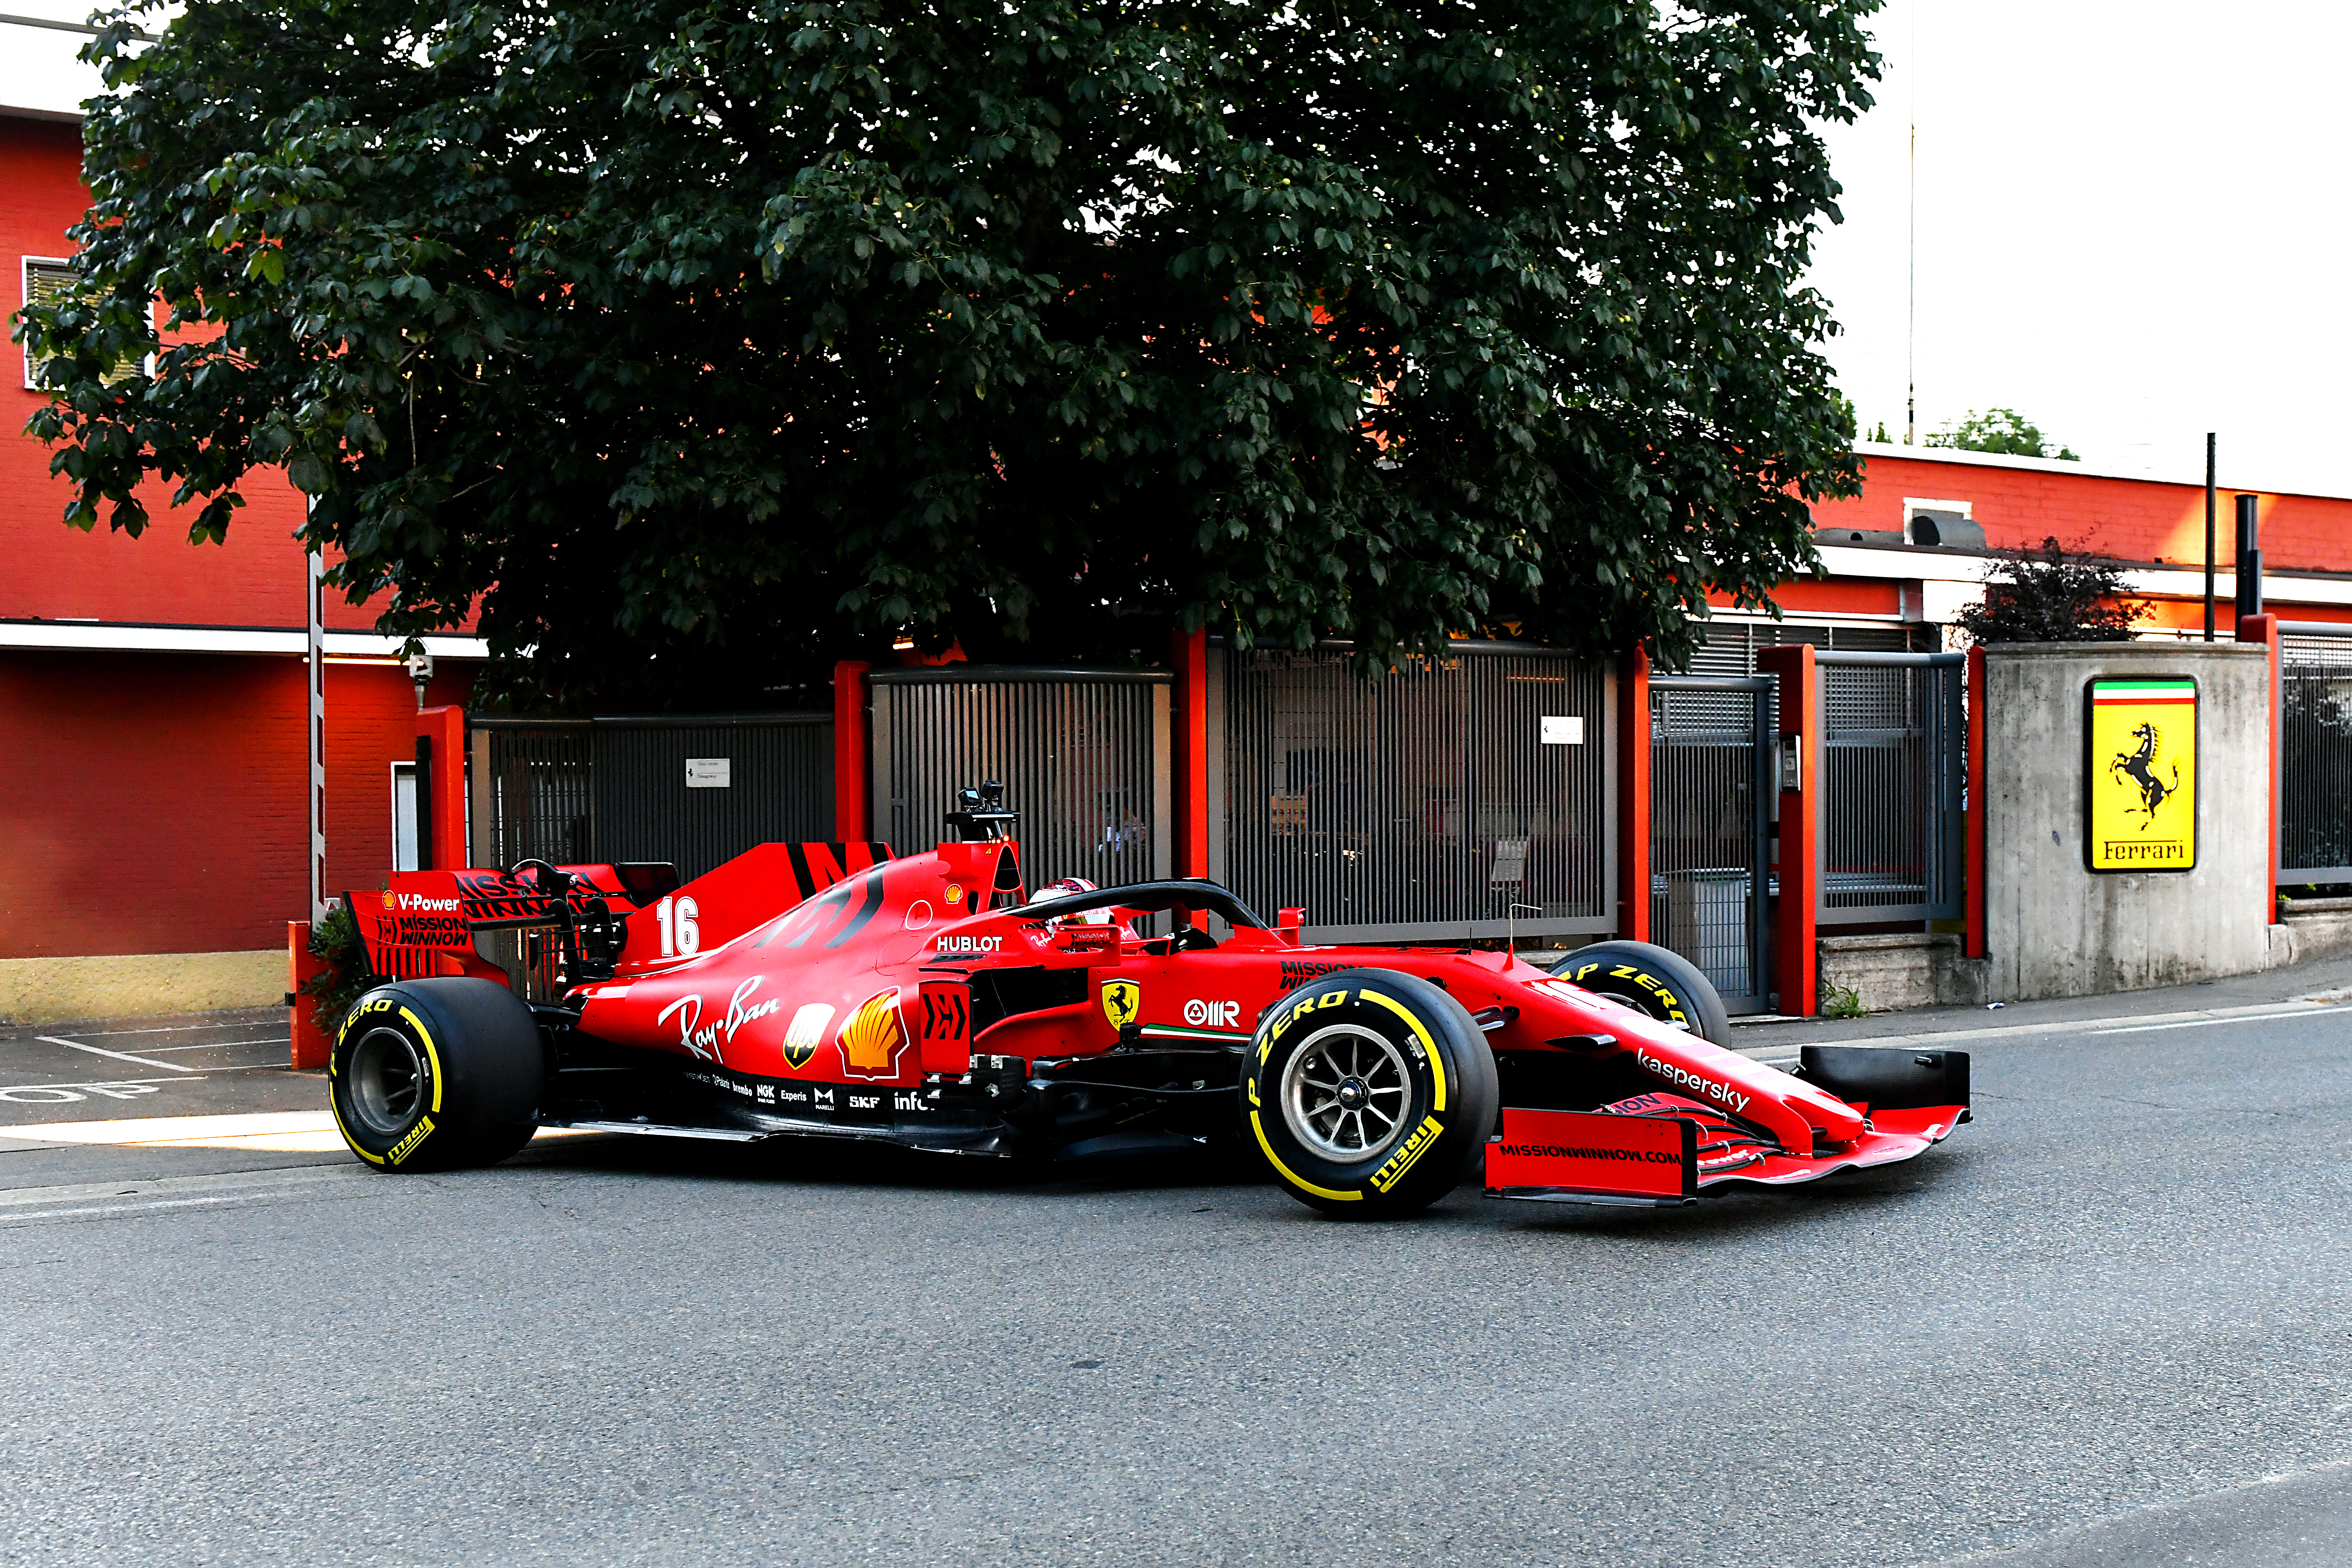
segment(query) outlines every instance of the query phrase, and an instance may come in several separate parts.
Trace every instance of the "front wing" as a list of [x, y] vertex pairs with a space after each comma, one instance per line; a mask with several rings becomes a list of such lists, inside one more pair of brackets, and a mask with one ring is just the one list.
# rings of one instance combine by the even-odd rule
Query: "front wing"
[[1967, 1114], [1966, 1106], [1956, 1105], [1871, 1112], [1864, 1133], [1850, 1144], [1801, 1155], [1738, 1137], [1726, 1139], [1724, 1122], [1700, 1114], [1689, 1115], [1505, 1108], [1500, 1135], [1487, 1145], [1486, 1186], [1488, 1197], [1541, 1201], [1674, 1207], [1695, 1203], [1704, 1191], [1731, 1183], [1781, 1186], [1813, 1180], [1837, 1172], [1909, 1160], [1944, 1139]]

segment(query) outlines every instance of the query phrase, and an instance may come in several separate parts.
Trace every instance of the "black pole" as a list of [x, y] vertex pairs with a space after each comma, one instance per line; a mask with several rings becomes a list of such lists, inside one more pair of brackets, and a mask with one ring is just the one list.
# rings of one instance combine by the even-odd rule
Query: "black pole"
[[2205, 557], [2204, 641], [2209, 643], [2215, 642], [2216, 620], [2216, 434], [2208, 433], [2205, 497]]
[[2241, 494], [2236, 498], [2237, 553], [2236, 557], [2237, 613], [2241, 621], [2263, 613], [2263, 602], [2256, 496]]

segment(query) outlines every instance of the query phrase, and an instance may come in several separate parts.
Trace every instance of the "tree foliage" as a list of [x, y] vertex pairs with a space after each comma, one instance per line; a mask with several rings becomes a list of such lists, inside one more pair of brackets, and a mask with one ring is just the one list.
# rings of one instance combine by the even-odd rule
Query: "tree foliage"
[[[1801, 275], [1837, 195], [1817, 129], [1857, 113], [1878, 66], [1859, 25], [1877, 1], [1706, 0], [1662, 9], [1603, 0], [1339, 0], [1312, 8], [1192, 0], [217, 0], [191, 5], [143, 49], [116, 13], [89, 49], [114, 90], [85, 121], [91, 214], [77, 234], [89, 297], [26, 313], [56, 401], [32, 422], [77, 489], [67, 521], [140, 531], [142, 477], [171, 480], [199, 538], [221, 538], [256, 469], [280, 465], [312, 502], [309, 537], [341, 552], [334, 580], [402, 634], [452, 625], [477, 605], [493, 649], [524, 689], [570, 701], [743, 693], [873, 639], [1117, 657], [1173, 622], [1275, 647], [1347, 636], [1373, 656], [1497, 628], [1595, 650], [1645, 637], [1675, 663], [1712, 586], [1752, 605], [1811, 559], [1806, 501], [1857, 489], [1851, 428], [1817, 349], [1834, 325]], [[108, 387], [100, 367], [161, 345], [153, 376]]]
[[2055, 537], [2048, 537], [2038, 549], [2006, 551], [1988, 581], [1984, 602], [1962, 609], [1955, 622], [1963, 633], [1978, 643], [2127, 641], [2143, 612], [2140, 603], [2131, 598], [2120, 567], [2064, 549]]
[[2074, 450], [2052, 444], [2038, 428], [2011, 408], [1991, 408], [1980, 413], [1971, 410], [1966, 417], [1924, 438], [1925, 446], [2080, 462]]

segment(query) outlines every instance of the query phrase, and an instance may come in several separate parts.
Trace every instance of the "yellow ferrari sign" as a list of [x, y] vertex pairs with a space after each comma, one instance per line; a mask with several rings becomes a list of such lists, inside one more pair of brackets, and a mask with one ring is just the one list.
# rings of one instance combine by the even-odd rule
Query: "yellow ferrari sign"
[[1122, 1029], [1137, 1020], [1139, 1009], [1140, 989], [1139, 983], [1129, 980], [1111, 980], [1104, 983], [1101, 991], [1102, 1007], [1108, 1019], [1114, 1029]]
[[2088, 688], [2088, 738], [2085, 772], [2088, 821], [2084, 844], [2088, 867], [2095, 872], [2187, 871], [2196, 864], [2196, 782], [2198, 692], [2190, 678], [2095, 679]]

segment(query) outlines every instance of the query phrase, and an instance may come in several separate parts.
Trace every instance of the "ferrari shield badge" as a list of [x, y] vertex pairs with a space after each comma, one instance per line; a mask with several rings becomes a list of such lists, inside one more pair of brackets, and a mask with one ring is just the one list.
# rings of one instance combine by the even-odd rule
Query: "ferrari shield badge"
[[1120, 979], [1106, 981], [1102, 988], [1102, 1006], [1106, 1018], [1114, 1029], [1122, 1029], [1137, 1020], [1139, 1013], [1140, 989], [1139, 982]]
[[2089, 819], [2084, 844], [2090, 870], [2096, 872], [2187, 871], [2196, 865], [2198, 688], [2190, 679], [2097, 679], [2089, 684], [2085, 796]]

